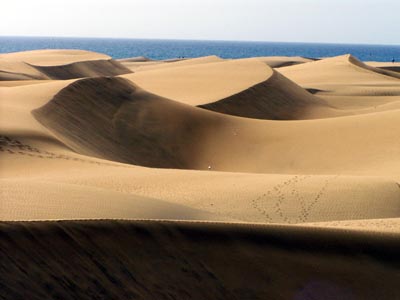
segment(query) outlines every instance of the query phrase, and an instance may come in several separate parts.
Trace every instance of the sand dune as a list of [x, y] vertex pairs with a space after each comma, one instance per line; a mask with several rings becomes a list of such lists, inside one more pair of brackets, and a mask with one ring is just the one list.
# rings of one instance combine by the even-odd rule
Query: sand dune
[[[345, 56], [340, 56], [288, 67], [279, 68], [280, 73], [304, 87], [327, 87], [326, 89], [322, 88], [322, 91], [326, 90], [332, 92], [337, 92], [338, 89], [343, 86], [351, 86], [364, 84], [367, 85], [370, 83], [372, 87], [382, 83], [390, 84], [390, 83], [394, 84], [398, 83], [398, 73], [386, 71], [369, 66], [361, 62], [351, 55], [343, 55]], [[371, 83], [375, 81], [375, 85]]]
[[289, 67], [279, 68], [279, 72], [320, 97], [332, 106], [342, 110], [353, 110], [352, 114], [357, 114], [385, 110], [384, 105], [392, 102], [396, 102], [400, 100], [400, 83], [398, 73], [387, 71], [366, 65], [350, 55], [336, 57]]
[[4, 133], [13, 132], [19, 132], [28, 136], [31, 135], [38, 135], [46, 137], [52, 137], [51, 133], [48, 130], [35, 120], [31, 113], [32, 110], [44, 105], [56, 94], [63, 88], [73, 82], [73, 80], [65, 80], [61, 81], [47, 81], [32, 85], [24, 85], [12, 87], [4, 87], [0, 88], [0, 132]]
[[352, 55], [348, 55], [348, 58], [351, 64], [352, 63], [354, 65], [364, 69], [369, 70], [373, 72], [387, 76], [396, 78], [400, 79], [400, 74], [396, 73], [398, 72], [393, 72], [389, 70], [381, 68], [378, 68], [364, 63], [353, 56]]
[[210, 62], [194, 65], [188, 61], [180, 62], [180, 68], [158, 69], [146, 72], [142, 72], [124, 76], [148, 91], [167, 98], [184, 103], [227, 114], [260, 119], [294, 119], [311, 118], [315, 115], [314, 110], [318, 111], [319, 116], [337, 115], [341, 113], [331, 108], [322, 100], [315, 97], [264, 64], [257, 59], [244, 59], [214, 63]]
[[153, 61], [153, 60], [147, 57], [143, 56], [136, 56], [138, 57], [133, 57], [121, 59], [117, 59], [117, 61], [121, 63], [130, 62], [144, 62]]
[[400, 72], [400, 62], [376, 62], [368, 61], [370, 62], [366, 62], [366, 64], [373, 67], [378, 68], [395, 72]]
[[39, 80], [37, 79], [45, 80], [49, 78], [33, 67], [23, 62], [19, 61], [9, 61], [0, 54], [0, 61], [1, 65], [0, 74], [0, 81], [4, 81], [27, 80]]
[[301, 57], [297, 57], [279, 56], [271, 56], [269, 57], [257, 57], [257, 59], [265, 63], [271, 67], [272, 68], [277, 68], [295, 65], [313, 61], [315, 60], [313, 59]]
[[23, 184], [25, 189], [21, 189], [21, 181], [17, 179], [0, 179], [0, 188], [5, 199], [2, 203], [0, 214], [0, 219], [5, 220], [35, 220], [86, 219], [97, 218], [102, 219], [106, 218], [117, 219], [161, 219], [184, 220], [229, 220], [229, 218], [225, 218], [211, 213], [186, 206], [147, 197], [139, 196], [112, 191], [105, 189], [61, 183], [36, 180], [25, 180]]
[[213, 62], [223, 61], [224, 60], [214, 55], [211, 56], [202, 57], [196, 58], [189, 58], [185, 59], [181, 58], [174, 59], [160, 60], [152, 60], [146, 57], [136, 57], [116, 60], [121, 64], [129, 69], [133, 72], [147, 71], [156, 69], [173, 68], [201, 64]]
[[[308, 63], [298, 70], [298, 76], [303, 79], [311, 75], [320, 77], [312, 78], [313, 86], [306, 91], [261, 62], [271, 58], [260, 58], [233, 60], [211, 63], [208, 57], [195, 59], [206, 63], [195, 65], [189, 60], [177, 63], [180, 67], [164, 69], [160, 67], [156, 67], [151, 71], [132, 74], [124, 76], [145, 89], [158, 95], [184, 103], [227, 114], [235, 115], [249, 118], [285, 120], [292, 119], [308, 119], [334, 117], [370, 113], [384, 110], [388, 108], [375, 106], [400, 100], [387, 97], [394, 96], [400, 96], [400, 86], [398, 80], [388, 78], [370, 70], [365, 66], [356, 69], [356, 64], [363, 66], [353, 58], [346, 56]], [[350, 85], [345, 82], [334, 83], [334, 79], [344, 75], [352, 78], [352, 82], [364, 76], [368, 81], [361, 81], [358, 86]], [[373, 97], [372, 101], [353, 101], [350, 96]], [[319, 73], [329, 70], [334, 74], [325, 77]], [[377, 82], [377, 78], [382, 81], [382, 86], [373, 85], [371, 81]], [[330, 84], [322, 87], [313, 85], [320, 82]], [[333, 82], [337, 89], [332, 92], [328, 92]], [[281, 68], [285, 72], [296, 72], [290, 68]], [[288, 58], [277, 57], [276, 60], [281, 61]], [[322, 97], [314, 97], [310, 92]]]
[[187, 66], [194, 65], [210, 63], [223, 61], [224, 60], [215, 55], [211, 56], [187, 59], [165, 60], [158, 60], [160, 61], [155, 60], [143, 62], [132, 62], [128, 60], [126, 63], [123, 59], [122, 64], [127, 67], [131, 70], [135, 72], [145, 71], [157, 69], [174, 68]]
[[131, 73], [131, 71], [118, 62], [113, 60], [108, 56], [101, 54], [87, 51], [77, 50], [37, 50], [35, 51], [30, 51], [6, 54], [0, 54], [0, 80], [6, 81], [15, 80], [48, 79], [68, 79], [99, 76], [112, 76]]
[[81, 62], [77, 62], [65, 65], [55, 66], [45, 66], [31, 65], [49, 78], [57, 80], [62, 80], [78, 78], [86, 77], [109, 76], [114, 76], [124, 74], [131, 73], [131, 70], [130, 70], [119, 63], [115, 61], [110, 59], [111, 60], [94, 60]]
[[215, 102], [199, 105], [197, 106], [209, 110], [226, 114], [250, 118], [277, 120], [289, 120], [328, 117], [342, 114], [322, 100], [313, 96], [309, 93], [278, 73], [273, 70], [273, 74], [265, 81], [248, 88], [238, 93]]
[[[115, 62], [105, 55], [85, 51], [65, 50], [43, 50], [0, 55], [0, 212], [0, 291], [5, 299], [51, 299], [135, 298], [144, 299], [297, 299], [346, 299], [397, 299], [400, 264], [398, 260], [400, 225], [400, 81], [396, 73], [365, 64], [348, 55], [316, 61], [286, 57], [225, 60], [213, 56], [172, 62], [148, 61], [142, 57]], [[127, 67], [136, 73], [119, 76]]]
[[0, 226], [1, 248], [4, 253], [0, 275], [4, 287], [3, 294], [8, 298], [23, 298], [28, 292], [30, 299], [49, 299], [57, 297], [65, 299], [91, 299], [100, 295], [105, 298], [176, 299], [228, 299], [396, 299], [399, 293], [400, 265], [398, 254], [400, 247], [398, 237], [381, 234], [377, 236], [365, 233], [293, 227], [162, 222], [84, 221], [66, 222], [4, 223]]
[[[396, 217], [400, 215], [399, 209], [400, 190], [397, 183], [386, 178], [362, 177], [331, 175], [321, 176], [305, 175], [250, 174], [152, 169], [110, 162], [76, 154], [50, 140], [32, 136], [14, 136], [1, 138], [2, 189], [5, 196], [2, 205], [2, 220], [65, 219], [78, 219], [94, 215], [99, 218], [124, 218], [135, 219], [150, 215], [148, 208], [154, 209], [151, 215], [161, 219], [179, 218], [178, 214], [173, 215], [166, 207], [176, 208], [183, 218], [193, 220], [229, 220], [238, 222], [297, 223]], [[192, 208], [196, 212], [183, 213], [182, 207]], [[162, 203], [163, 210], [159, 210], [153, 203]]]
[[[225, 60], [217, 56], [213, 55], [211, 56], [201, 57], [195, 58], [191, 58], [172, 60], [152, 60], [146, 57], [137, 57], [122, 59], [116, 60], [133, 71], [142, 71], [154, 69], [176, 67], [185, 66], [189, 65], [222, 61]], [[260, 61], [266, 64], [272, 68], [277, 68], [281, 67], [294, 65], [314, 61], [312, 59], [301, 57], [275, 56], [271, 56], [269, 57], [256, 57], [255, 59]]]
[[155, 61], [152, 60], [148, 61], [142, 61], [144, 62], [138, 61], [118, 61], [120, 64], [127, 68], [132, 72], [137, 72], [143, 69], [145, 70], [150, 68], [151, 67], [157, 67], [166, 64], [166, 62], [162, 61]]
[[28, 64], [52, 66], [68, 64], [81, 61], [97, 60], [106, 59], [111, 59], [111, 57], [107, 55], [99, 53], [88, 51], [83, 50], [61, 49], [50, 49], [46, 50], [39, 50], [27, 51], [11, 53], [1, 54], [0, 58], [9, 61], [22, 61], [28, 63]]
[[[209, 165], [213, 170], [273, 173], [340, 174], [363, 174], [365, 170], [371, 170], [371, 175], [381, 175], [398, 176], [399, 164], [398, 156], [400, 147], [399, 133], [395, 129], [399, 124], [399, 114], [397, 110], [365, 115], [302, 122], [298, 121], [280, 122], [254, 120], [234, 117], [201, 109], [163, 98], [149, 93], [121, 78], [95, 78], [78, 81], [65, 88], [47, 104], [33, 112], [34, 116], [63, 142], [79, 153], [116, 161], [154, 167], [196, 169], [207, 169]], [[99, 92], [102, 96], [101, 100], [96, 96]], [[302, 156], [298, 155], [301, 148]], [[229, 149], [228, 156], [225, 149]]]

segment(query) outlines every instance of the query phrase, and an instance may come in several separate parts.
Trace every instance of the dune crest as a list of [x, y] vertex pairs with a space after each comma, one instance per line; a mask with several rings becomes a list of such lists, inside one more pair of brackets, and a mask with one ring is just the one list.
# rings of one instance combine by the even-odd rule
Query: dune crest
[[87, 77], [111, 76], [115, 76], [129, 73], [133, 73], [129, 69], [125, 67], [121, 64], [114, 60], [110, 59], [111, 60], [92, 60], [79, 62], [75, 62], [70, 64], [53, 66], [48, 66], [30, 65], [48, 78], [55, 80], [64, 80]]
[[[313, 111], [318, 111], [319, 117], [334, 116], [340, 114], [321, 99], [314, 96], [263, 63], [257, 59], [244, 59], [196, 64], [188, 64], [191, 60], [180, 62], [180, 67], [154, 70], [145, 72], [139, 72], [131, 75], [123, 76], [149, 91], [158, 95], [187, 104], [226, 114], [250, 118], [283, 120], [315, 118]], [[208, 57], [195, 60], [208, 60]]]
[[101, 76], [115, 76], [133, 72], [116, 61], [112, 60], [109, 56], [88, 51], [76, 50], [36, 50], [23, 52], [4, 54], [0, 54], [0, 80], [29, 80], [33, 79], [40, 80], [63, 80], [77, 78]]
[[78, 50], [41, 50], [0, 55], [0, 109], [0, 288], [0, 298], [28, 299], [210, 299], [398, 299], [400, 277], [400, 132], [400, 80], [395, 74], [368, 66], [349, 55], [319, 60], [283, 57], [224, 60], [216, 56], [166, 61], [151, 61], [144, 57], [115, 61], [106, 55]]
[[197, 106], [216, 112], [243, 117], [260, 119], [281, 120], [291, 120], [312, 118], [313, 110], [318, 111], [318, 117], [334, 115], [334, 109], [328, 105], [325, 101], [314, 96], [277, 72], [273, 70], [273, 74], [264, 82], [257, 84], [229, 97], [210, 103]]
[[[150, 93], [122, 78], [90, 78], [76, 81], [62, 90], [49, 102], [42, 107], [34, 110], [33, 114], [39, 122], [50, 130], [63, 142], [79, 153], [115, 161], [151, 167], [194, 169], [204, 170], [211, 166], [213, 170], [242, 172], [332, 174], [338, 173], [352, 175], [374, 166], [371, 170], [371, 175], [381, 175], [384, 169], [386, 174], [394, 175], [399, 162], [397, 152], [392, 150], [400, 146], [397, 131], [386, 129], [396, 127], [399, 121], [397, 110], [365, 115], [306, 121], [275, 121], [240, 118], [202, 109], [167, 99]], [[357, 158], [353, 155], [349, 148], [358, 153]], [[301, 148], [302, 156], [297, 155]]]
[[284, 56], [271, 56], [269, 57], [257, 57], [255, 58], [269, 65], [272, 68], [278, 68], [295, 65], [310, 62], [316, 60], [299, 56], [294, 57]]
[[400, 79], [400, 74], [397, 73], [390, 70], [374, 67], [367, 64], [359, 60], [355, 57], [349, 54], [349, 55], [345, 56], [348, 57], [349, 62], [354, 65], [367, 70], [380, 74], [387, 76], [396, 78]]
[[185, 105], [148, 93], [124, 78], [93, 78], [76, 81], [62, 90], [47, 104], [40, 108], [33, 111], [33, 115], [44, 125], [55, 133], [66, 144], [80, 153], [116, 161], [153, 167], [189, 168], [188, 162], [191, 158], [191, 153], [195, 153], [197, 144], [193, 144], [193, 139], [201, 136], [203, 131], [211, 130], [219, 121], [218, 116], [210, 118], [210, 123], [197, 124], [190, 116], [199, 112], [188, 110]]

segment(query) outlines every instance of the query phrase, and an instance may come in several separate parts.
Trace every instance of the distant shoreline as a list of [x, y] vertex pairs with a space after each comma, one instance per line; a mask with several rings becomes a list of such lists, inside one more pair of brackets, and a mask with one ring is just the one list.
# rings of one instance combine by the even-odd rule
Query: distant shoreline
[[315, 57], [315, 58], [336, 56], [351, 53], [362, 61], [376, 61], [383, 62], [393, 60], [400, 61], [400, 45], [383, 45], [318, 43], [284, 42], [239, 41], [178, 40], [156, 39], [105, 38], [61, 37], [34, 37], [12, 36], [1, 36], [0, 41], [0, 53], [5, 53], [41, 49], [83, 49], [103, 53], [117, 59], [139, 56], [144, 56], [154, 59], [169, 59], [179, 57], [197, 57], [215, 55], [225, 58], [239, 58], [259, 56], [292, 56]]

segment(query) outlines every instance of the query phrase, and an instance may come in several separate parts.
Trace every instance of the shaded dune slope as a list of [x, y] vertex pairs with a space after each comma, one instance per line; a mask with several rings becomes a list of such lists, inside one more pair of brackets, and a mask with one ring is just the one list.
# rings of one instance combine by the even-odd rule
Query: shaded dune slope
[[400, 263], [399, 257], [400, 245], [398, 235], [373, 234], [327, 229], [280, 226], [267, 226], [176, 222], [124, 221], [63, 221], [59, 222], [34, 222], [0, 223], [0, 247], [2, 254], [0, 273], [2, 296], [8, 299], [21, 299], [28, 295], [30, 299], [91, 299], [96, 298], [119, 299], [341, 299], [399, 299]]
[[288, 56], [271, 56], [267, 57], [257, 57], [257, 59], [265, 63], [271, 67], [272, 68], [278, 68], [295, 65], [313, 61], [314, 59], [307, 58], [298, 56], [297, 57], [293, 56], [294, 57]]
[[36, 50], [14, 53], [0, 54], [0, 80], [45, 80], [54, 79], [58, 80], [98, 76], [112, 76], [130, 73], [132, 72], [120, 63], [111, 59], [108, 55], [88, 51], [78, 50]]
[[48, 77], [43, 74], [34, 74], [27, 72], [29, 73], [19, 72], [12, 72], [8, 71], [0, 70], [0, 81], [8, 81], [27, 80], [44, 80], [49, 79]]
[[296, 84], [274, 70], [272, 75], [265, 81], [248, 88], [238, 93], [215, 102], [197, 106], [209, 110], [226, 114], [250, 118], [277, 120], [290, 120], [306, 118], [311, 115], [313, 110], [317, 108], [324, 112], [323, 116], [329, 116], [333, 112], [333, 108], [329, 107], [323, 100], [314, 96]]
[[125, 74], [132, 73], [132, 71], [125, 67], [120, 63], [114, 60], [110, 59], [111, 60], [95, 60], [79, 62], [75, 62], [70, 64], [53, 66], [48, 66], [30, 65], [43, 74], [47, 77], [54, 80], [62, 80], [78, 78], [86, 77], [115, 76]]
[[[195, 167], [197, 158], [204, 147], [213, 147], [206, 142], [210, 133], [222, 127], [229, 127], [231, 122], [230, 118], [224, 115], [193, 107], [152, 94], [123, 78], [109, 78], [104, 77], [79, 80], [62, 89], [51, 101], [42, 107], [33, 111], [35, 118], [43, 125], [52, 131], [63, 142], [79, 153], [115, 161], [152, 167], [190, 169]], [[290, 105], [294, 102], [285, 102], [285, 93], [291, 93], [275, 86], [273, 80], [281, 81], [283, 77], [275, 73], [272, 79], [272, 88], [261, 85], [215, 104], [211, 108], [224, 113], [239, 114], [243, 115], [247, 108], [247, 115], [254, 117], [267, 117], [277, 119], [294, 118], [304, 112], [308, 97], [305, 90], [294, 88], [300, 95], [304, 92], [304, 101], [299, 101], [300, 105]], [[261, 92], [266, 90], [268, 94], [260, 100], [259, 105], [249, 105], [248, 100], [253, 94]], [[268, 105], [270, 98], [275, 98]]]
[[376, 68], [386, 70], [388, 71], [400, 73], [400, 66], [398, 65], [396, 66], [388, 66], [374, 67]]
[[400, 79], [400, 75], [398, 72], [392, 71], [388, 69], [380, 68], [371, 66], [359, 60], [355, 57], [351, 55], [346, 55], [347, 58], [349, 62], [350, 63], [361, 68], [377, 73], [383, 75]]
[[366, 64], [366, 65], [380, 69], [386, 70], [394, 72], [400, 73], [400, 62], [380, 62], [372, 61], [363, 62]]
[[378, 67], [381, 69], [388, 70], [393, 72], [397, 72], [400, 73], [400, 66], [396, 67], [392, 67], [389, 66], [385, 67]]
[[192, 155], [196, 150], [193, 140], [200, 137], [215, 126], [219, 121], [219, 115], [211, 115], [206, 122], [197, 116], [202, 110], [193, 110], [188, 106], [154, 95], [145, 91], [122, 78], [104, 78], [81, 79], [60, 91], [49, 103], [40, 108], [33, 111], [33, 115], [45, 126], [54, 132], [65, 143], [79, 153], [85, 154], [116, 161], [153, 167], [189, 168], [189, 163]]
[[119, 59], [116, 60], [119, 62], [144, 62], [153, 61], [153, 60], [147, 57], [143, 56], [136, 56], [138, 57], [134, 57]]
[[0, 60], [0, 81], [7, 81], [30, 80], [47, 80], [49, 79], [46, 75], [35, 69], [35, 68], [24, 62], [12, 62], [2, 59], [4, 60]]
[[[240, 118], [226, 115], [190, 106], [149, 93], [122, 78], [93, 78], [76, 81], [62, 90], [50, 102], [32, 112], [39, 122], [49, 129], [63, 142], [79, 153], [121, 162], [153, 167], [170, 168], [205, 169], [209, 166], [216, 170], [251, 172], [331, 174], [358, 174], [372, 167], [375, 173], [384, 168], [389, 175], [397, 174], [399, 144], [398, 131], [388, 129], [398, 127], [398, 110], [373, 114], [322, 120], [281, 122]], [[358, 153], [357, 158], [351, 153]], [[299, 150], [303, 154], [299, 158]], [[315, 134], [321, 138], [315, 139]]]

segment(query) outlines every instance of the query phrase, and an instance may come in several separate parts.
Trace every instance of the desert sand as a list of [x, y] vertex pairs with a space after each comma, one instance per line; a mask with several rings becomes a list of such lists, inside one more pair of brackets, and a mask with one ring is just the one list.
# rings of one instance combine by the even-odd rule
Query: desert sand
[[300, 299], [400, 299], [400, 130], [400, 75], [391, 63], [362, 62], [350, 55], [316, 60], [298, 57], [262, 57], [227, 60], [214, 56], [166, 61], [156, 61], [143, 57], [115, 60], [106, 55], [80, 50], [40, 50], [0, 55], [0, 251], [0, 289], [4, 299]]

